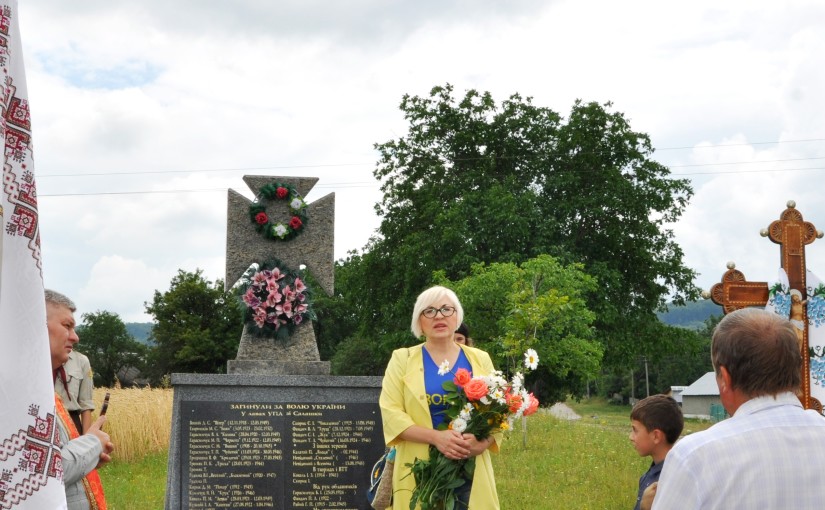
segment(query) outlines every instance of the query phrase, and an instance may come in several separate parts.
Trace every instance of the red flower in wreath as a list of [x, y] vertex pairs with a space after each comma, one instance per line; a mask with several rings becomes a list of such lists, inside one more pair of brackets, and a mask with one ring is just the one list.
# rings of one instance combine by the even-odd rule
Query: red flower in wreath
[[269, 220], [267, 214], [263, 212], [259, 212], [255, 217], [255, 221], [260, 225], [266, 224]]
[[284, 187], [278, 187], [276, 191], [276, 194], [279, 199], [283, 199], [286, 198], [289, 193], [288, 189]]
[[297, 216], [293, 216], [289, 222], [289, 226], [294, 230], [298, 230], [302, 226], [302, 222], [300, 218]]

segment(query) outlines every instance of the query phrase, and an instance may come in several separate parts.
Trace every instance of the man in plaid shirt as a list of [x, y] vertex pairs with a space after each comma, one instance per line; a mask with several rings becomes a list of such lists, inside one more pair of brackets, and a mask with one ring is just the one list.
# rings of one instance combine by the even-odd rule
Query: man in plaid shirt
[[804, 410], [797, 396], [802, 376], [802, 359], [793, 325], [787, 319], [763, 310], [748, 308], [730, 313], [720, 321], [713, 334], [711, 352], [722, 404], [731, 417], [704, 431], [689, 435], [680, 440], [667, 455], [653, 504], [653, 510], [732, 509], [772, 509], [819, 510], [825, 507], [825, 418], [814, 410]]

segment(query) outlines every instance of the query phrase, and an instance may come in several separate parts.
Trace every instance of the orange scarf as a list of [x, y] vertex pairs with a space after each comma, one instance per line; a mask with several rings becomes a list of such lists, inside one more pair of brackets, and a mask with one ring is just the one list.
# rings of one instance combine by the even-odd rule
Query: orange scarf
[[[81, 479], [91, 510], [106, 510], [107, 508], [102, 484], [96, 469], [94, 469]], [[70, 440], [78, 438], [80, 435], [63, 404], [62, 399], [58, 394], [55, 394], [55, 398], [56, 414], [69, 432]]]

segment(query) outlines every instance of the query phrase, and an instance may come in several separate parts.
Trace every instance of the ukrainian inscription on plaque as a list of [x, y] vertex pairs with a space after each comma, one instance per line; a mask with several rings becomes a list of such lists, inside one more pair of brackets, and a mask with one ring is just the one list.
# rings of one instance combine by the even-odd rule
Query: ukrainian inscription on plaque
[[250, 403], [182, 401], [180, 409], [184, 421], [181, 426], [183, 449], [181, 466], [183, 508], [194, 509], [248, 508], [267, 509], [295, 508], [358, 509], [365, 508], [364, 481], [373, 461], [384, 450], [380, 420], [375, 403]]

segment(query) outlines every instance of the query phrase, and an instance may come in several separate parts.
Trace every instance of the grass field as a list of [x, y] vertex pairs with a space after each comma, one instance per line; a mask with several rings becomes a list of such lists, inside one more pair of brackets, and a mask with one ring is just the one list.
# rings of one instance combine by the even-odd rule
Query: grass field
[[[500, 454], [493, 456], [501, 510], [569, 509], [592, 510], [625, 510], [633, 507], [638, 479], [648, 468], [650, 460], [638, 456], [628, 440], [630, 407], [609, 405], [602, 400], [594, 399], [583, 403], [567, 402], [583, 419], [574, 421], [560, 420], [542, 412], [528, 418], [526, 446], [521, 424], [517, 423], [504, 444]], [[172, 390], [147, 390], [117, 389], [112, 391], [108, 429], [117, 446], [116, 459], [100, 471], [106, 492], [110, 510], [162, 510], [166, 485], [167, 453], [171, 418]], [[688, 420], [684, 433], [691, 433], [708, 427], [710, 423]], [[95, 400], [101, 402], [104, 390], [96, 390]]]

